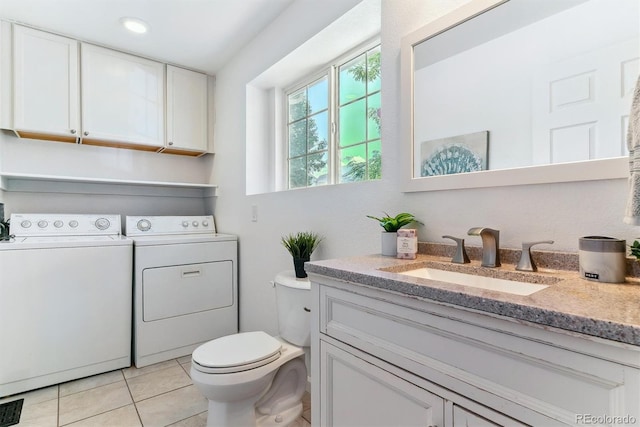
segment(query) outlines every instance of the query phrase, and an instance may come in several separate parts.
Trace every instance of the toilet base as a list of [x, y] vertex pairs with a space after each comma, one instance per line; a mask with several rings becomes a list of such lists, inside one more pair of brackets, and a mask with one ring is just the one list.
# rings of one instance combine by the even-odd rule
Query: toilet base
[[300, 418], [303, 412], [303, 406], [301, 402], [300, 404], [279, 413], [275, 415], [266, 415], [258, 416], [256, 420], [256, 427], [288, 427], [294, 424], [297, 419]]

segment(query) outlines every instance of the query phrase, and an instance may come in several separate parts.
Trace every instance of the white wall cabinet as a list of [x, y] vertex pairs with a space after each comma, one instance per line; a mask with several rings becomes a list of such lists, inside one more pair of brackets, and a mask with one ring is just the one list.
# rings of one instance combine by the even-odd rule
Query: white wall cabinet
[[207, 76], [203, 74], [173, 66], [167, 64], [166, 113], [167, 124], [166, 147], [162, 152], [198, 155], [208, 150], [208, 129], [207, 125], [208, 113], [208, 97]]
[[212, 119], [208, 106], [212, 103], [213, 83], [207, 75], [120, 52], [19, 25], [1, 22], [2, 40], [2, 57], [0, 62], [2, 86], [1, 128], [13, 130], [20, 137], [115, 147], [196, 156], [209, 152], [212, 133], [209, 123]]
[[21, 26], [15, 24], [13, 32], [13, 74], [14, 78], [13, 115], [13, 129], [20, 137], [52, 140], [75, 143], [80, 134], [79, 71], [78, 65], [79, 50], [77, 41], [67, 38]]
[[[357, 419], [346, 413], [350, 407], [367, 421], [359, 425], [432, 425], [452, 427], [467, 426], [557, 426], [576, 425], [590, 416], [603, 416], [607, 419], [640, 419], [640, 348], [580, 335], [526, 325], [508, 319], [407, 297], [349, 283], [311, 273], [314, 320], [312, 331], [312, 404], [314, 425], [357, 425]], [[400, 409], [368, 418], [366, 411], [386, 407], [388, 401]], [[601, 425], [614, 425], [614, 420]]]
[[81, 56], [82, 118], [83, 122], [82, 143], [90, 145], [107, 145], [156, 151], [164, 146], [164, 64], [93, 45], [81, 43]]

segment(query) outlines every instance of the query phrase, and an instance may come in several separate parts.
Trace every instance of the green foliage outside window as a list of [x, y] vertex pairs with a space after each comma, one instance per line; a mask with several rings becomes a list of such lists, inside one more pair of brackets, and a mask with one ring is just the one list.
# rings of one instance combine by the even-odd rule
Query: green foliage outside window
[[[341, 182], [350, 182], [375, 179], [381, 179], [380, 121], [381, 116], [380, 97], [380, 80], [381, 76], [380, 61], [380, 49], [377, 47], [367, 52], [360, 58], [351, 63], [345, 65], [347, 73], [352, 77], [353, 82], [350, 88], [352, 92], [352, 99], [341, 91], [340, 135], [341, 139], [339, 146], [341, 153]], [[341, 113], [355, 107], [356, 103], [361, 104], [364, 109], [360, 117]], [[357, 87], [358, 83], [362, 88]]]
[[[339, 68], [340, 92], [338, 98], [340, 122], [337, 165], [340, 182], [350, 182], [381, 178], [380, 121], [381, 112], [380, 101], [380, 48], [376, 47]], [[288, 96], [288, 129], [289, 151], [288, 155], [289, 181], [289, 188], [296, 188], [328, 184], [329, 180], [329, 141], [328, 78], [325, 76]]]

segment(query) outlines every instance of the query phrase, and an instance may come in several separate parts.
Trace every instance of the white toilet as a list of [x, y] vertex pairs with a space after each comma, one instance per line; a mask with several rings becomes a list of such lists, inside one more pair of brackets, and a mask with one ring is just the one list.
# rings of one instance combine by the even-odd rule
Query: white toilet
[[190, 373], [193, 383], [209, 401], [207, 427], [289, 426], [302, 415], [302, 397], [306, 389], [307, 377], [303, 347], [310, 346], [310, 283], [308, 279], [296, 279], [293, 270], [277, 274], [275, 281], [280, 337], [273, 337], [261, 331], [241, 333], [222, 337], [208, 342], [194, 349]]

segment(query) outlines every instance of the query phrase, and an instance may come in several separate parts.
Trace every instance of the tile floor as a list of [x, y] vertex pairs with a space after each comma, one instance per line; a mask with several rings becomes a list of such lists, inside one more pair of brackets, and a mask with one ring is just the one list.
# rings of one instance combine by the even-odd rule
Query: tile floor
[[[48, 387], [22, 394], [0, 399], [2, 403], [24, 398], [22, 413], [18, 427], [56, 427], [60, 426], [81, 427], [116, 427], [151, 426], [193, 427], [206, 426], [207, 401], [192, 384], [189, 374], [191, 359], [189, 355], [181, 358], [159, 363], [138, 369], [134, 367], [127, 368]], [[310, 427], [310, 394], [305, 392], [303, 416], [297, 421], [298, 427]]]

